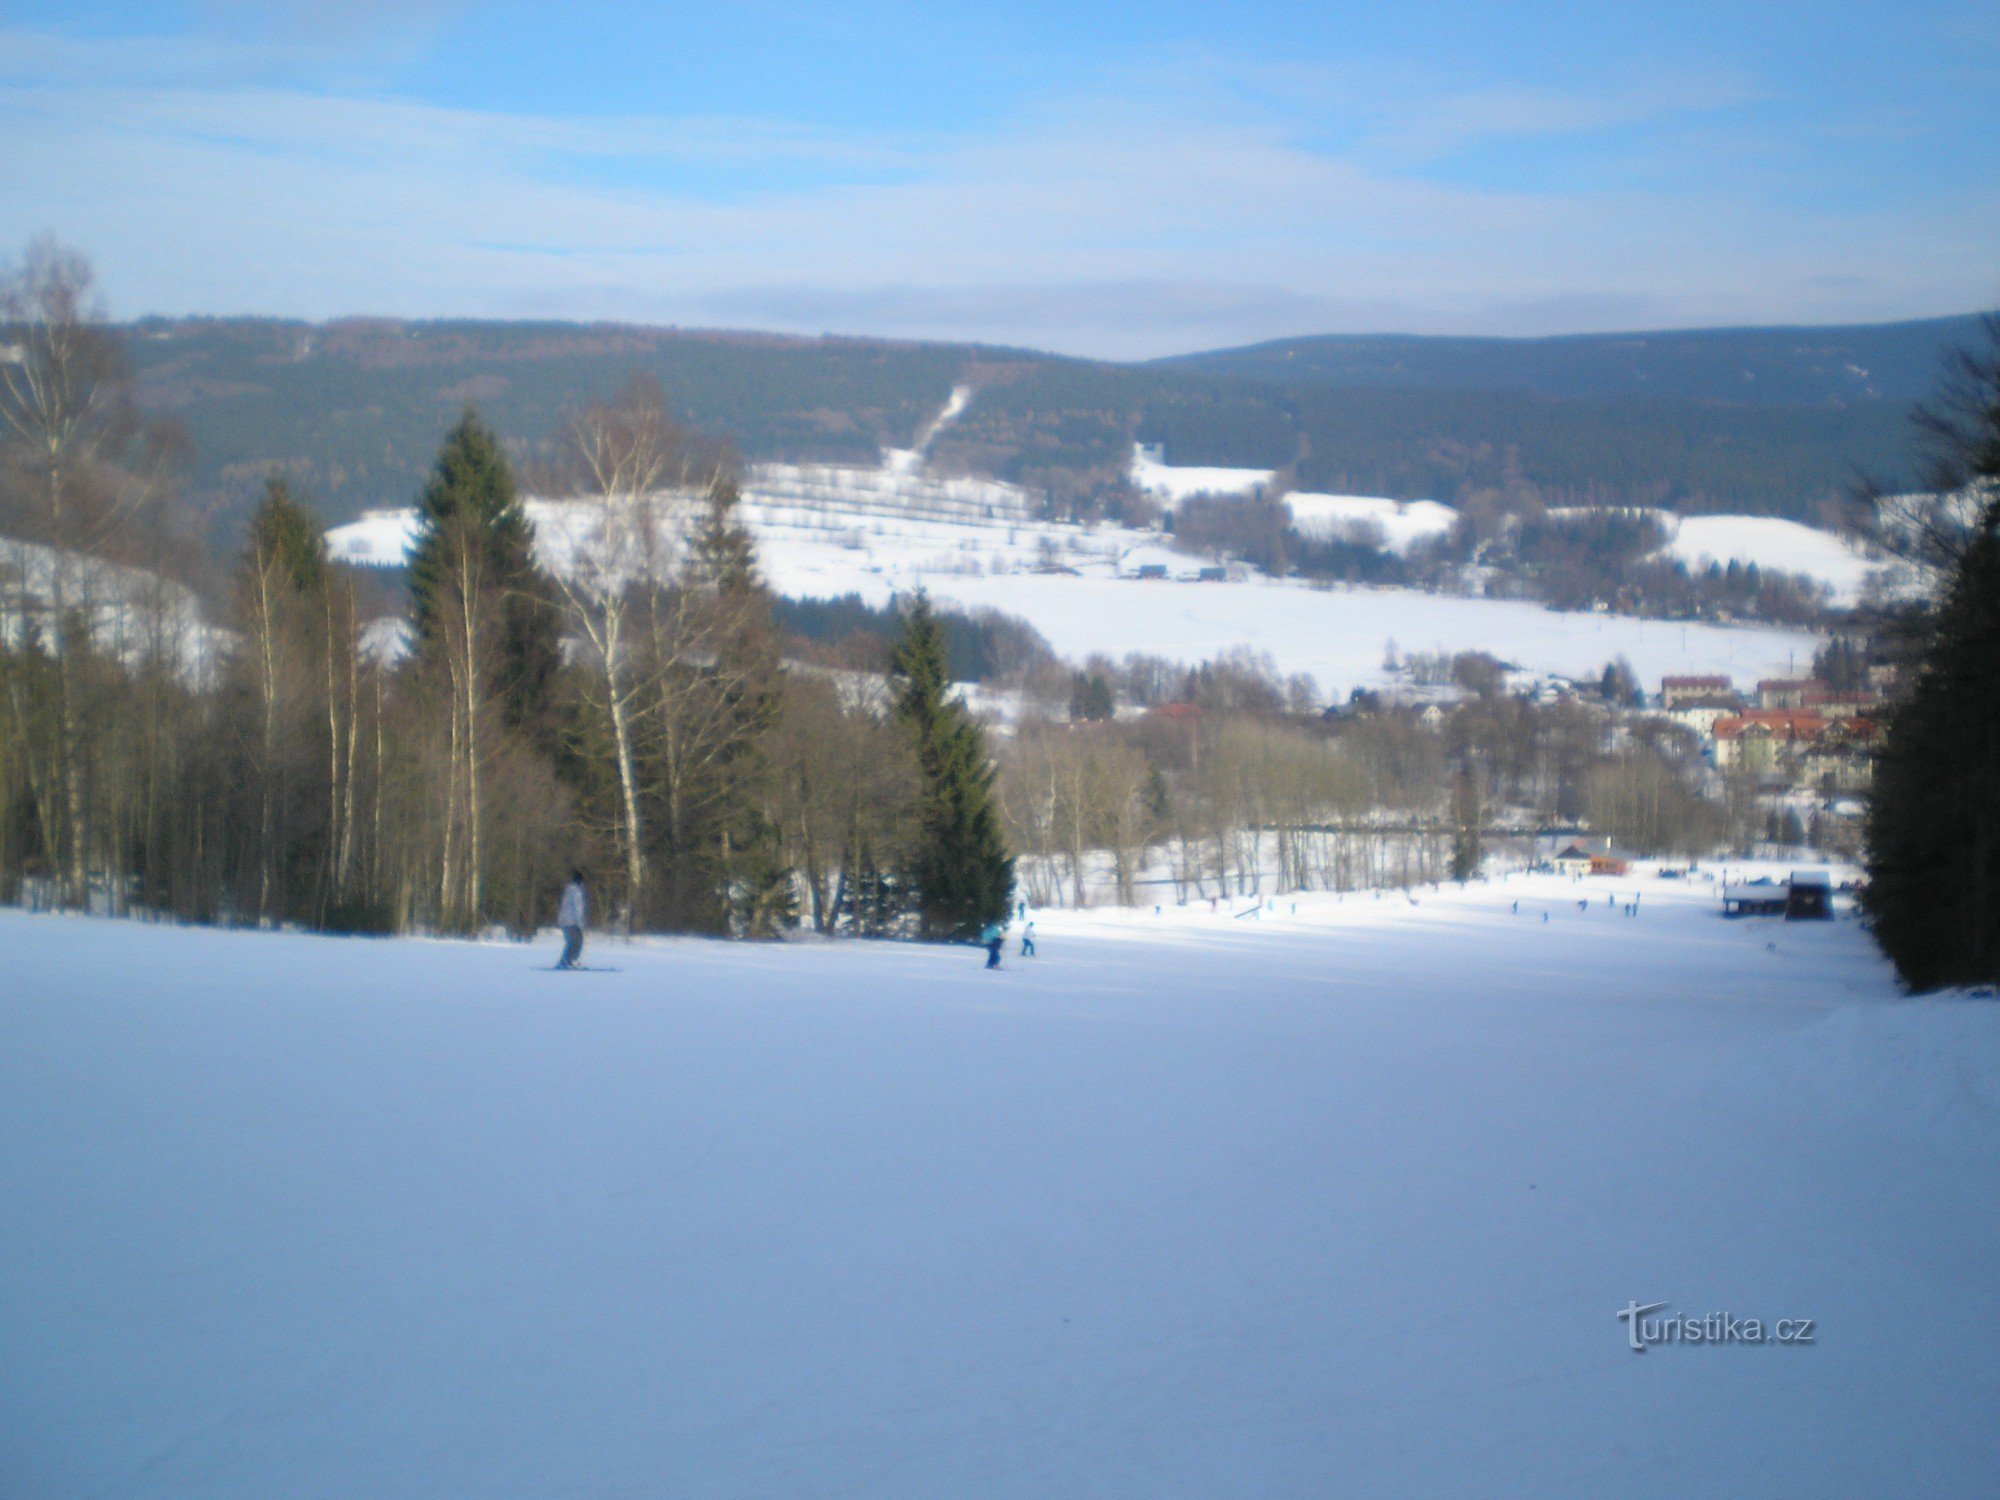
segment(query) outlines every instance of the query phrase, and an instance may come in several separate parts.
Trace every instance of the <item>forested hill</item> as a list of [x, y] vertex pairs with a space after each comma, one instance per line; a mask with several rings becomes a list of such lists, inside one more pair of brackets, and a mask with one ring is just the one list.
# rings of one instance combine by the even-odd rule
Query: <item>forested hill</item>
[[1536, 338], [1487, 338], [1333, 335], [1293, 338], [1157, 361], [1164, 367], [1281, 385], [1506, 390], [1560, 398], [1602, 398], [1629, 395], [1713, 403], [1788, 406], [1834, 406], [1885, 401], [1905, 404], [1925, 397], [1936, 380], [1941, 350], [1978, 341], [1980, 318], [1971, 315], [1892, 324], [1718, 329]]
[[1030, 484], [1062, 511], [1089, 514], [1117, 500], [1133, 440], [1163, 442], [1170, 462], [1283, 468], [1299, 487], [1458, 500], [1482, 489], [1552, 501], [1668, 504], [1690, 511], [1755, 511], [1814, 520], [1864, 472], [1894, 483], [1908, 474], [1908, 404], [1929, 387], [1944, 347], [1969, 339], [1972, 318], [1856, 329], [1746, 330], [1547, 340], [1319, 338], [1129, 366], [965, 345], [697, 332], [617, 325], [357, 320], [318, 325], [262, 319], [145, 320], [126, 329], [143, 403], [184, 425], [191, 443], [190, 505], [228, 541], [265, 474], [283, 468], [330, 522], [413, 497], [447, 424], [471, 401], [525, 459], [546, 451], [566, 412], [642, 373], [657, 378], [686, 422], [734, 440], [747, 458], [872, 463], [883, 446], [905, 446], [960, 381], [977, 387], [977, 399], [932, 449], [939, 463]]

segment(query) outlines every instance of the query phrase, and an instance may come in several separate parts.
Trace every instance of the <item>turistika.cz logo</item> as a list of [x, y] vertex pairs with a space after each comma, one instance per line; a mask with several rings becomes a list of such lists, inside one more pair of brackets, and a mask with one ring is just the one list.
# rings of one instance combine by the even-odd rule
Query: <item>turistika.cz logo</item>
[[1718, 1311], [1699, 1318], [1677, 1314], [1649, 1317], [1671, 1306], [1667, 1301], [1639, 1305], [1635, 1300], [1615, 1314], [1627, 1327], [1628, 1345], [1636, 1353], [1645, 1353], [1650, 1347], [1667, 1344], [1762, 1344], [1809, 1345], [1814, 1343], [1816, 1319], [1788, 1318], [1768, 1321]]

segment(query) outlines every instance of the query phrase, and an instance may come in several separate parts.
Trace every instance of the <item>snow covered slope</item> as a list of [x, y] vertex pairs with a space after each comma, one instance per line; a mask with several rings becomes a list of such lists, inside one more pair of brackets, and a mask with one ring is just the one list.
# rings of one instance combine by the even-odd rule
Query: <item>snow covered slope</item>
[[[1039, 519], [1037, 497], [1013, 484], [886, 468], [763, 465], [745, 477], [742, 516], [757, 537], [761, 565], [775, 588], [794, 597], [859, 593], [874, 604], [919, 587], [969, 607], [991, 606], [1026, 618], [1064, 655], [1147, 651], [1192, 663], [1241, 645], [1268, 652], [1283, 673], [1310, 673], [1329, 698], [1384, 681], [1384, 646], [1392, 638], [1405, 650], [1488, 650], [1535, 673], [1594, 674], [1615, 656], [1626, 655], [1645, 683], [1672, 672], [1725, 672], [1747, 679], [1792, 673], [1809, 664], [1815, 641], [1805, 633], [1765, 628], [1729, 628], [1547, 610], [1533, 603], [1439, 596], [1408, 589], [1323, 588], [1253, 576], [1213, 584], [1192, 581], [1202, 559], [1166, 551], [1157, 533], [1111, 525], [1083, 526]], [[414, 512], [375, 512], [327, 537], [334, 555], [360, 561], [399, 558], [415, 525]], [[578, 513], [564, 502], [529, 501], [544, 560], [561, 568]], [[1401, 509], [1410, 534], [1436, 520], [1418, 501]], [[1166, 579], [1139, 580], [1132, 576], [1147, 562], [1168, 567]]]
[[199, 681], [226, 656], [234, 639], [229, 632], [206, 624], [199, 598], [187, 587], [148, 570], [120, 565], [86, 554], [0, 536], [0, 644], [18, 647], [31, 630], [46, 644], [50, 634], [49, 613], [60, 600], [62, 611], [87, 620], [95, 648], [133, 667], [150, 660], [168, 664], [191, 682]]
[[1881, 566], [1855, 544], [1839, 536], [1796, 522], [1772, 517], [1733, 515], [1672, 517], [1668, 523], [1671, 539], [1666, 550], [1693, 568], [1705, 569], [1710, 562], [1756, 564], [1761, 569], [1807, 574], [1829, 586], [1837, 603], [1851, 605], [1859, 601], [1869, 574]]
[[1815, 637], [1781, 629], [1686, 624], [1605, 614], [1555, 612], [1532, 602], [1461, 598], [1406, 589], [1324, 588], [1254, 577], [1227, 584], [1035, 576], [929, 578], [932, 593], [968, 605], [1000, 608], [1030, 620], [1063, 656], [1142, 651], [1192, 663], [1238, 645], [1269, 653], [1281, 673], [1310, 673], [1326, 697], [1343, 699], [1356, 686], [1386, 685], [1395, 679], [1383, 668], [1388, 640], [1404, 651], [1483, 650], [1537, 673], [1594, 674], [1618, 655], [1627, 658], [1642, 683], [1689, 670], [1726, 673], [1742, 681], [1801, 672], [1810, 664]]
[[[2000, 1232], [2000, 1006], [1900, 998], [1857, 924], [1725, 923], [1705, 891], [1649, 879], [1637, 919], [1606, 906], [1604, 884], [1521, 878], [1460, 894], [1302, 899], [1262, 922], [1203, 912], [1047, 914], [1038, 957], [986, 975], [971, 948], [666, 941], [589, 950], [621, 973], [546, 974], [554, 948], [243, 934], [0, 914], [9, 981], [0, 994], [0, 1471], [16, 1496], [641, 1496], [1986, 1495], [2000, 1472], [1991, 1252]], [[1816, 1319], [1813, 1345], [1629, 1348], [1619, 1308], [1662, 1301], [1680, 1315]]]
[[1294, 491], [1283, 496], [1301, 533], [1325, 536], [1338, 534], [1345, 529], [1363, 526], [1378, 529], [1388, 550], [1401, 553], [1417, 541], [1447, 532], [1459, 516], [1455, 508], [1430, 500], [1398, 501], [1387, 498]]
[[1136, 445], [1129, 473], [1134, 487], [1171, 505], [1197, 494], [1226, 495], [1250, 495], [1270, 485], [1276, 472], [1268, 469], [1168, 465], [1144, 445]]

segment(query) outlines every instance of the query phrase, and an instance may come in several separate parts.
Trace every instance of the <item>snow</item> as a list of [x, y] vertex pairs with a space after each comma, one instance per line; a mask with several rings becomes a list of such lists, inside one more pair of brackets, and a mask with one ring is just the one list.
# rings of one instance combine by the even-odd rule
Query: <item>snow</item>
[[1772, 517], [1737, 515], [1707, 515], [1669, 518], [1671, 538], [1665, 551], [1694, 569], [1706, 569], [1710, 562], [1756, 564], [1760, 569], [1806, 574], [1829, 587], [1837, 604], [1852, 605], [1859, 601], [1870, 574], [1883, 565], [1850, 540], [1797, 522]]
[[[1485, 650], [1537, 674], [1596, 674], [1615, 656], [1626, 655], [1644, 683], [1670, 673], [1724, 672], [1746, 679], [1795, 673], [1810, 662], [1816, 638], [1804, 632], [1550, 611], [1532, 602], [1434, 595], [1406, 588], [1322, 587], [1252, 575], [1214, 584], [1191, 580], [1206, 559], [1168, 550], [1157, 533], [1107, 524], [1086, 526], [1040, 519], [1037, 497], [1006, 482], [873, 468], [757, 465], [746, 475], [741, 515], [757, 539], [760, 563], [774, 589], [795, 597], [832, 597], [852, 592], [877, 605], [920, 587], [965, 607], [993, 607], [1024, 618], [1066, 656], [1144, 651], [1194, 664], [1240, 645], [1267, 652], [1284, 674], [1309, 673], [1329, 697], [1390, 681], [1381, 664], [1388, 639], [1408, 650]], [[327, 534], [336, 556], [398, 556], [415, 524], [414, 512], [383, 512]], [[526, 502], [544, 561], [563, 569], [588, 505], [537, 499]], [[1430, 518], [1417, 501], [1404, 508], [1406, 526], [1424, 526]], [[1137, 580], [1140, 565], [1167, 565], [1167, 580]]]
[[1641, 682], [1699, 669], [1748, 680], [1796, 673], [1810, 664], [1815, 638], [1796, 631], [1672, 622], [1605, 614], [1555, 612], [1535, 603], [1432, 595], [1409, 589], [1323, 588], [1259, 577], [1228, 583], [1048, 576], [964, 576], [927, 579], [933, 595], [970, 607], [991, 606], [1028, 619], [1059, 653], [1075, 660], [1094, 650], [1116, 657], [1136, 650], [1186, 662], [1204, 661], [1238, 645], [1269, 654], [1281, 674], [1311, 674], [1324, 696], [1343, 699], [1355, 687], [1381, 687], [1398, 680], [1384, 668], [1386, 641], [1393, 639], [1401, 652], [1483, 650], [1537, 673], [1593, 676], [1618, 655], [1627, 658]]
[[356, 566], [396, 567], [402, 564], [416, 543], [419, 518], [416, 508], [377, 508], [367, 510], [354, 522], [331, 528], [325, 534], [328, 555], [333, 561]]
[[972, 386], [960, 384], [953, 387], [945, 404], [936, 416], [919, 431], [911, 449], [886, 449], [883, 454], [883, 468], [903, 474], [918, 474], [926, 460], [931, 446], [938, 434], [960, 416], [970, 405], [974, 392]]
[[1143, 445], [1136, 445], [1129, 472], [1132, 484], [1138, 489], [1173, 504], [1199, 494], [1226, 495], [1249, 495], [1272, 484], [1275, 471], [1268, 469], [1203, 466], [1172, 466], [1161, 461]]
[[[1264, 920], [1198, 910], [1037, 914], [1040, 957], [985, 975], [977, 950], [882, 944], [593, 943], [585, 956], [620, 973], [549, 975], [554, 945], [347, 940], [0, 914], [10, 982], [0, 998], [0, 1406], [7, 1491], [24, 1496], [1071, 1495], [1451, 1495], [1990, 1494], [2000, 1473], [1991, 1250], [2000, 1234], [2000, 1006], [1956, 998], [1900, 999], [1858, 923], [1724, 922], [1706, 886], [1520, 877], [1458, 892], [1285, 898]], [[1813, 1346], [1628, 1348], [1618, 1308], [1663, 1300], [1677, 1313], [1817, 1319]], [[1604, 901], [1644, 888], [1636, 919]]]
[[86, 619], [95, 648], [135, 668], [149, 661], [169, 664], [190, 684], [200, 683], [225, 658], [235, 642], [233, 633], [205, 624], [199, 598], [189, 588], [146, 569], [116, 564], [88, 554], [0, 536], [0, 645], [17, 648], [34, 632], [46, 644], [50, 627], [48, 613], [60, 597], [64, 610]]
[[1401, 554], [1416, 542], [1448, 532], [1457, 519], [1457, 509], [1432, 500], [1400, 501], [1388, 498], [1293, 491], [1283, 496], [1301, 533], [1330, 536], [1348, 528], [1365, 525], [1380, 529], [1387, 549]]

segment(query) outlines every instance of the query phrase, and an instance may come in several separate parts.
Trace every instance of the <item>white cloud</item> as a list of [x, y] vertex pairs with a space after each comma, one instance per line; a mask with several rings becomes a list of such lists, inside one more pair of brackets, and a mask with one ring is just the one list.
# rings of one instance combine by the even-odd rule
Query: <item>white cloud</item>
[[1132, 356], [1325, 328], [1518, 332], [1715, 321], [1825, 320], [1954, 311], [1990, 298], [1993, 204], [1911, 218], [1781, 206], [1758, 195], [1753, 171], [1699, 193], [1476, 189], [1424, 171], [1424, 162], [1481, 140], [1585, 133], [1725, 108], [1740, 85], [1660, 86], [1623, 97], [1500, 90], [1420, 94], [1358, 84], [1307, 119], [1278, 105], [1326, 77], [1253, 75], [1183, 57], [1035, 107], [984, 135], [844, 133], [773, 119], [566, 118], [452, 108], [273, 80], [290, 41], [255, 43], [238, 59], [206, 42], [158, 45], [140, 61], [129, 43], [0, 39], [0, 131], [0, 244], [51, 227], [94, 254], [119, 311], [607, 317], [979, 339]]

